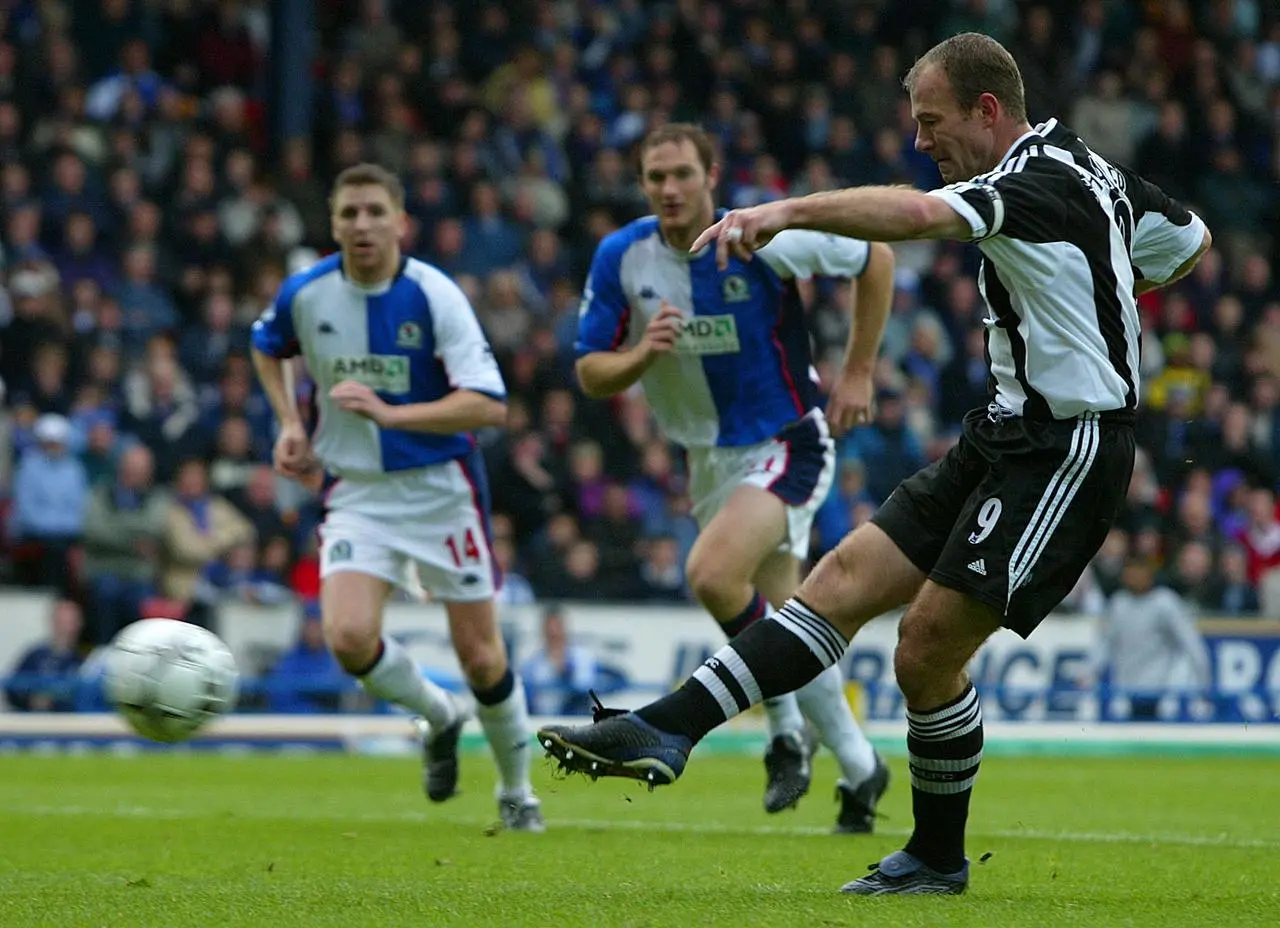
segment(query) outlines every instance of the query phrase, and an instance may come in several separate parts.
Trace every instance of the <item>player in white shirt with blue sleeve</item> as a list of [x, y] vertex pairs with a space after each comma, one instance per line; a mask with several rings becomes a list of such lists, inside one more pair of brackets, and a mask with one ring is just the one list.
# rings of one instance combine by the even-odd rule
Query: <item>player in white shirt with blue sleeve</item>
[[[831, 489], [835, 465], [834, 434], [869, 418], [873, 370], [892, 295], [893, 253], [886, 245], [804, 231], [781, 234], [751, 259], [718, 269], [713, 252], [689, 255], [693, 238], [716, 217], [713, 194], [720, 173], [709, 137], [697, 126], [675, 123], [654, 131], [641, 146], [641, 184], [655, 212], [604, 238], [595, 255], [580, 311], [577, 372], [584, 391], [593, 396], [609, 396], [639, 383], [661, 429], [688, 451], [692, 499], [701, 534], [688, 559], [687, 574], [694, 593], [731, 638], [795, 593], [815, 513]], [[794, 805], [809, 788], [811, 773], [803, 713], [838, 759], [842, 770], [840, 832], [869, 831], [889, 774], [849, 712], [841, 669], [834, 666], [803, 690], [765, 703], [770, 729], [765, 807], [771, 813]], [[844, 366], [824, 416], [812, 364], [809, 333], [796, 282], [820, 275], [855, 279], [854, 326]]]
[[[279, 472], [305, 480], [320, 466], [332, 477], [321, 532], [322, 610], [327, 642], [340, 664], [373, 694], [421, 715], [425, 792], [437, 803], [455, 795], [458, 777], [457, 744], [469, 710], [448, 693], [424, 678], [405, 649], [382, 631], [383, 604], [394, 585], [419, 594], [423, 588], [444, 604], [455, 649], [500, 772], [499, 809], [507, 827], [542, 831], [541, 811], [529, 782], [529, 724], [523, 686], [515, 676], [497, 626], [494, 597], [499, 578], [490, 546], [488, 479], [470, 431], [504, 423], [506, 386], [471, 306], [459, 287], [437, 268], [402, 255], [398, 243], [405, 227], [404, 191], [396, 177], [377, 165], [358, 165], [339, 175], [332, 194], [332, 232], [341, 252], [286, 280], [274, 302], [254, 325], [252, 337], [254, 364], [282, 427], [273, 454]], [[318, 423], [311, 439], [303, 429], [288, 379], [285, 359], [301, 354], [316, 385]]]

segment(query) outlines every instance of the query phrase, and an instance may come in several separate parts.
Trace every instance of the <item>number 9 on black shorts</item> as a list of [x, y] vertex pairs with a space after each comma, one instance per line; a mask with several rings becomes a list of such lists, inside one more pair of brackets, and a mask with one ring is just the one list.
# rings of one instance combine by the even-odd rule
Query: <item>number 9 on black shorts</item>
[[1123, 506], [1134, 463], [1135, 443], [1131, 421], [1091, 412], [1069, 420], [1043, 421], [989, 416], [986, 410], [975, 410], [966, 416], [960, 441], [944, 457], [901, 483], [872, 519], [918, 567], [937, 583], [964, 593], [1002, 612], [1006, 626], [1025, 638], [1071, 591], [1102, 543]]

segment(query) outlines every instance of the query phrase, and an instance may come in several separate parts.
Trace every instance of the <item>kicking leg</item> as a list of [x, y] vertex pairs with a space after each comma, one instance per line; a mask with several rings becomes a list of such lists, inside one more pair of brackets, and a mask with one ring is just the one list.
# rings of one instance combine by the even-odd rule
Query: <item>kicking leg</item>
[[821, 561], [791, 599], [772, 617], [755, 623], [705, 663], [679, 690], [641, 709], [594, 726], [567, 729], [555, 725], [539, 732], [540, 744], [567, 766], [594, 775], [631, 776], [657, 785], [672, 782], [682, 772], [691, 747], [711, 730], [763, 699], [800, 688], [838, 661], [853, 634], [870, 619], [908, 602], [920, 588], [924, 575], [877, 525], [864, 524]]
[[499, 773], [499, 808], [504, 824], [516, 830], [542, 831], [544, 827], [539, 802], [534, 796], [529, 776], [531, 728], [523, 685], [511, 666], [498, 626], [493, 600], [445, 602], [453, 643], [464, 673], [477, 702], [476, 713], [491, 748]]

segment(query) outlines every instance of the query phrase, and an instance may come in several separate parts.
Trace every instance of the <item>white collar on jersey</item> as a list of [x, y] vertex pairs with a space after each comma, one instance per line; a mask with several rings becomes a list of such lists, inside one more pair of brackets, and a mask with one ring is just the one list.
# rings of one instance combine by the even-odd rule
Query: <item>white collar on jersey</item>
[[377, 296], [387, 293], [404, 272], [407, 265], [407, 257], [402, 256], [395, 273], [391, 277], [373, 284], [363, 284], [355, 280], [347, 274], [345, 268], [340, 260], [338, 265], [340, 274], [344, 282], [352, 288], [367, 296]]
[[1040, 134], [1037, 128], [1032, 128], [1015, 140], [1007, 150], [993, 170], [1000, 170], [1011, 158], [1016, 151], [1029, 139], [1033, 137], [1038, 137]]

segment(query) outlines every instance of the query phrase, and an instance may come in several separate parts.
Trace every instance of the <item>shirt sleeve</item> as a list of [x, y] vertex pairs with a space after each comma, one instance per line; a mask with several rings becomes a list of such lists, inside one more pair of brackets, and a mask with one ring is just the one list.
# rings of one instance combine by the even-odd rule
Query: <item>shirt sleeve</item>
[[1132, 244], [1132, 261], [1135, 268], [1135, 278], [1159, 284], [1167, 281], [1179, 267], [1194, 256], [1203, 242], [1206, 226], [1202, 219], [1177, 200], [1171, 198], [1155, 185], [1136, 176], [1130, 184], [1129, 196], [1137, 217]]
[[442, 273], [436, 272], [426, 282], [431, 312], [437, 358], [441, 361], [452, 388], [470, 390], [501, 400], [506, 398], [505, 384], [491, 347], [469, 301], [457, 284]]
[[1095, 681], [1099, 681], [1110, 669], [1112, 656], [1114, 652], [1115, 622], [1115, 601], [1113, 597], [1107, 604], [1099, 620], [1093, 650], [1090, 658], [1089, 673]]
[[1197, 626], [1193, 612], [1180, 597], [1170, 591], [1164, 616], [1167, 628], [1175, 646], [1182, 651], [1191, 667], [1199, 685], [1208, 686], [1211, 682], [1211, 666], [1207, 646]]
[[869, 262], [870, 244], [862, 240], [817, 231], [796, 229], [781, 231], [765, 246], [757, 252], [757, 256], [765, 260], [774, 271], [785, 278], [806, 279], [815, 276], [846, 278], [856, 278], [864, 273]]
[[274, 300], [253, 324], [251, 332], [251, 346], [263, 354], [280, 359], [296, 356], [300, 350], [293, 319], [293, 304], [300, 287], [300, 282], [293, 279], [287, 279]]
[[575, 344], [575, 353], [579, 357], [596, 352], [617, 350], [627, 338], [631, 312], [621, 282], [621, 259], [626, 246], [611, 236], [602, 241], [596, 251], [585, 285], [579, 308], [578, 334]]
[[947, 186], [927, 193], [946, 201], [970, 226], [972, 241], [979, 242], [997, 235], [1030, 241], [1052, 241], [1060, 232], [1065, 216], [1060, 177], [1042, 172], [1019, 171], [1015, 173], [997, 172]]

